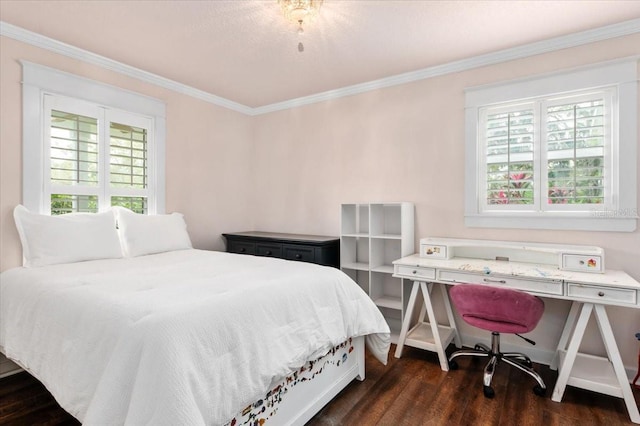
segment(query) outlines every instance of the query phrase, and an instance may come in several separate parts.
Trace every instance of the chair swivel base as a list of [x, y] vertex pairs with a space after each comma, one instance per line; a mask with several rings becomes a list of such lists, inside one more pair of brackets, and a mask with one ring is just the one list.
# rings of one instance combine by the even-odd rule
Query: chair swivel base
[[502, 361], [524, 372], [536, 380], [537, 384], [534, 386], [533, 391], [537, 396], [544, 396], [546, 393], [546, 386], [539, 374], [532, 369], [532, 363], [529, 357], [524, 354], [511, 352], [501, 353], [499, 347], [499, 333], [493, 331], [492, 336], [492, 349], [482, 344], [476, 344], [474, 349], [465, 349], [454, 352], [449, 358], [449, 367], [453, 370], [457, 369], [458, 365], [454, 358], [461, 356], [488, 357], [489, 361], [485, 367], [483, 379], [483, 392], [485, 397], [492, 398], [496, 395], [491, 385], [491, 382], [498, 362]]

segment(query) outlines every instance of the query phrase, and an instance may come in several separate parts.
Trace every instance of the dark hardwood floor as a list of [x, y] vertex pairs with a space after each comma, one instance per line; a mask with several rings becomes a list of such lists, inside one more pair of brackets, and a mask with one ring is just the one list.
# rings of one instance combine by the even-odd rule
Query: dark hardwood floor
[[[523, 373], [504, 364], [499, 364], [492, 383], [495, 393], [494, 399], [485, 399], [482, 389], [482, 373], [486, 360], [467, 357], [458, 358], [459, 370], [446, 372], [441, 371], [436, 353], [406, 347], [400, 360], [393, 357], [396, 346], [392, 346], [388, 366], [383, 366], [371, 356], [367, 355], [366, 381], [362, 382], [354, 381], [309, 422], [307, 426], [342, 425], [497, 425], [581, 425], [631, 425], [623, 400], [567, 386], [562, 403], [553, 402], [550, 398], [558, 374], [547, 366], [533, 365], [543, 378], [548, 389], [545, 397], [536, 396], [533, 392], [535, 382]], [[634, 389], [635, 402], [640, 404], [640, 390]], [[451, 347], [448, 353], [456, 349]]]
[[[496, 396], [491, 400], [484, 398], [482, 390], [482, 376], [483, 360], [472, 360], [466, 357], [459, 358], [459, 370], [447, 372], [441, 372], [436, 354], [407, 347], [400, 360], [393, 357], [394, 345], [390, 354], [388, 366], [384, 366], [367, 354], [366, 381], [354, 381], [307, 424], [311, 426], [346, 425], [515, 425], [581, 425], [631, 425], [623, 400], [567, 386], [562, 403], [551, 402], [550, 396], [557, 374], [545, 366], [535, 366], [547, 384], [548, 392], [547, 397], [538, 397], [533, 392], [534, 381], [520, 372], [505, 365], [499, 365], [493, 383]], [[61, 409], [42, 385], [25, 372], [0, 380], [0, 425], [79, 425], [77, 421]], [[635, 402], [640, 403], [640, 391], [634, 389]]]
[[21, 373], [0, 379], [0, 425], [13, 425], [17, 426], [38, 425], [80, 425], [77, 421], [60, 407], [42, 384], [26, 372]]

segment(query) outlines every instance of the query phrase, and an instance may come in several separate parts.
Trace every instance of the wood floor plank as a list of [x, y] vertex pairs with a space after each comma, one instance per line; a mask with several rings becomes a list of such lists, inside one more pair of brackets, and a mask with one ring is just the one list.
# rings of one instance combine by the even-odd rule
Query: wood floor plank
[[410, 376], [418, 373], [419, 369], [419, 365], [409, 365], [407, 369], [395, 368], [400, 362], [394, 362], [393, 367], [376, 382], [368, 391], [361, 400], [354, 404], [353, 408], [348, 412], [343, 421], [350, 422], [364, 422], [360, 424], [377, 424], [398, 397], [404, 385], [404, 380], [407, 376], [403, 375], [403, 370]]

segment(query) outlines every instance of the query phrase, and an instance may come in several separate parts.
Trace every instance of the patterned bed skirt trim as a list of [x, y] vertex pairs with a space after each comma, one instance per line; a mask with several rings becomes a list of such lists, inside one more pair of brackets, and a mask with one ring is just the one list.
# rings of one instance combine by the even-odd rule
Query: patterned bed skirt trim
[[352, 342], [352, 337], [348, 340], [330, 350], [328, 353], [320, 357], [315, 360], [309, 361], [298, 370], [285, 378], [276, 386], [266, 394], [264, 398], [259, 400], [245, 408], [228, 423], [224, 426], [259, 426], [264, 424], [277, 413], [279, 405], [286, 396], [288, 392], [298, 384], [312, 380], [323, 372], [328, 366], [333, 365], [339, 367], [345, 364], [349, 356], [354, 349]]

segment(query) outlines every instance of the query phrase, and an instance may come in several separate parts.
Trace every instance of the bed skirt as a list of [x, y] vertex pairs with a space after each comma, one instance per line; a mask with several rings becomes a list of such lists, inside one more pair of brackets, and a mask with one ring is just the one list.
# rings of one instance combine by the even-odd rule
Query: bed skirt
[[263, 398], [248, 406], [235, 416], [226, 426], [253, 426], [266, 424], [281, 425], [302, 425], [312, 418], [319, 411], [336, 395], [354, 379], [364, 380], [365, 376], [364, 367], [364, 337], [349, 339], [331, 350], [323, 356], [315, 360], [308, 361], [305, 365], [282, 380], [270, 389]]

